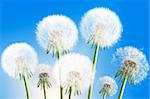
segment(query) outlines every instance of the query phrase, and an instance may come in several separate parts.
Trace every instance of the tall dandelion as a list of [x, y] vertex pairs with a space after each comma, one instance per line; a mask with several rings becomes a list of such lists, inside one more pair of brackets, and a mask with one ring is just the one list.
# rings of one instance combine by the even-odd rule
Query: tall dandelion
[[[87, 43], [93, 45], [91, 46], [96, 48], [95, 49], [93, 61], [93, 73], [92, 78], [94, 78], [95, 74], [96, 66], [98, 55], [99, 48], [108, 48], [112, 46], [113, 44], [117, 43], [117, 42], [121, 36], [122, 29], [122, 25], [120, 21], [118, 16], [112, 11], [106, 8], [94, 8], [86, 13], [83, 17], [81, 22], [81, 26], [80, 28], [82, 35], [85, 39]], [[92, 82], [89, 88], [88, 99], [90, 99], [92, 98], [93, 82]]]
[[58, 78], [58, 75], [59, 67], [61, 67], [61, 76], [62, 80], [61, 85], [64, 89], [66, 94], [70, 95], [69, 96], [69, 99], [72, 99], [73, 94], [75, 96], [77, 96], [81, 94], [81, 93], [87, 89], [88, 89], [89, 85], [91, 82], [92, 67], [92, 63], [90, 59], [87, 57], [80, 54], [72, 53], [65, 55], [64, 56], [60, 58], [60, 60], [56, 62], [55, 66], [54, 71], [56, 75], [56, 78]]
[[50, 88], [51, 86], [52, 88], [53, 79], [53, 75], [52, 70], [49, 65], [43, 64], [39, 64], [35, 70], [36, 72], [34, 74], [34, 79], [37, 81], [35, 81], [37, 85], [37, 87], [42, 89], [44, 94], [44, 99], [47, 99], [46, 89]]
[[117, 91], [118, 87], [114, 79], [108, 76], [103, 76], [105, 77], [101, 77], [99, 80], [99, 83], [100, 89], [99, 93], [102, 97], [102, 99], [106, 99], [104, 98], [115, 95]]
[[135, 85], [139, 83], [146, 78], [147, 74], [149, 70], [149, 68], [148, 63], [144, 54], [139, 50], [138, 49], [131, 46], [125, 46], [127, 47], [117, 49], [117, 50], [113, 56], [113, 61], [117, 63], [118, 65], [122, 66], [120, 70], [119, 69], [115, 75], [115, 77], [120, 77], [120, 78], [122, 81], [122, 83], [120, 91], [118, 98], [118, 99], [122, 99], [126, 84], [127, 80], [129, 83], [129, 84], [133, 84]]
[[37, 55], [34, 49], [29, 45], [25, 43], [15, 43], [11, 45], [6, 48], [3, 53], [1, 59], [2, 66], [5, 72], [10, 76], [17, 79], [20, 78], [20, 80], [23, 80], [24, 82], [25, 87], [26, 91], [27, 99], [30, 99], [29, 94], [27, 80], [28, 79], [32, 76], [32, 72], [34, 72], [34, 69], [38, 62]]
[[[45, 17], [43, 20], [38, 23], [36, 32], [37, 38], [38, 41], [41, 46], [46, 52], [48, 54], [49, 52], [52, 53], [53, 57], [54, 55], [58, 55], [57, 56], [59, 60], [61, 54], [64, 54], [69, 52], [75, 45], [77, 41], [78, 37], [78, 31], [76, 26], [74, 22], [69, 18], [65, 16], [59, 15], [53, 15], [51, 16]], [[63, 90], [60, 86], [61, 99], [63, 99]], [[60, 80], [60, 84], [61, 82], [61, 78], [59, 78]], [[59, 73], [61, 71], [61, 67], [60, 69]]]

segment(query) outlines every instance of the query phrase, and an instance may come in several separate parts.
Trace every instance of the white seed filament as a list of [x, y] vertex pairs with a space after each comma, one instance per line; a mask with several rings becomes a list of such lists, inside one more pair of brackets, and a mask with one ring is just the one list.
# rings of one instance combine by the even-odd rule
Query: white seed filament
[[69, 94], [69, 91], [71, 90], [69, 90], [71, 86], [73, 90], [74, 88], [74, 95], [80, 95], [81, 93], [81, 78], [82, 80], [80, 73], [79, 73], [75, 71], [71, 71], [70, 73], [69, 71], [68, 77], [65, 83], [64, 82], [64, 87], [66, 91], [66, 92], [64, 93]]
[[63, 41], [62, 32], [63, 31], [53, 30], [49, 30], [48, 35], [49, 42], [47, 50], [48, 51], [52, 50], [52, 52], [56, 52], [55, 51], [60, 49], [63, 42], [61, 41]]
[[100, 39], [101, 37], [102, 39], [104, 35], [108, 34], [108, 28], [105, 26], [106, 25], [101, 22], [96, 22], [94, 26], [94, 28], [91, 35], [88, 40], [88, 43], [93, 43], [91, 44], [96, 43], [98, 43]]
[[16, 57], [15, 61], [17, 66], [15, 70], [15, 76], [16, 78], [19, 74], [20, 78], [21, 80], [23, 76], [27, 76], [29, 79], [32, 75], [32, 72], [30, 70], [27, 66], [28, 66], [27, 62], [25, 58], [21, 56], [17, 57]]

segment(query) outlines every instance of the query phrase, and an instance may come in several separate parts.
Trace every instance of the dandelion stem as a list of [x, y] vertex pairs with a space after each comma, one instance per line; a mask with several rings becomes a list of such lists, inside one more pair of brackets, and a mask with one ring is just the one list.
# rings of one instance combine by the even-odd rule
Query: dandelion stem
[[88, 99], [92, 99], [93, 85], [94, 79], [96, 68], [97, 61], [98, 57], [99, 45], [100, 44], [96, 44], [94, 55], [93, 60], [92, 74], [92, 82], [89, 87], [88, 94]]
[[125, 73], [124, 79], [123, 77], [123, 80], [120, 91], [118, 98], [118, 99], [122, 99], [124, 91], [128, 77]]
[[102, 99], [105, 99], [105, 94], [103, 94], [102, 97]]
[[[59, 75], [60, 87], [60, 99], [63, 99], [63, 88], [61, 86], [61, 67], [59, 67]], [[58, 61], [60, 58], [60, 51], [58, 51], [57, 55]]]
[[60, 52], [58, 50], [57, 57], [59, 61], [60, 58]]
[[29, 97], [29, 94], [27, 82], [25, 76], [23, 74], [24, 85], [25, 83], [26, 93], [27, 99], [31, 99]]
[[43, 81], [43, 85], [44, 95], [44, 99], [48, 99], [46, 97], [46, 90], [45, 81]]
[[72, 87], [70, 87], [69, 92], [69, 99], [73, 98], [72, 97]]

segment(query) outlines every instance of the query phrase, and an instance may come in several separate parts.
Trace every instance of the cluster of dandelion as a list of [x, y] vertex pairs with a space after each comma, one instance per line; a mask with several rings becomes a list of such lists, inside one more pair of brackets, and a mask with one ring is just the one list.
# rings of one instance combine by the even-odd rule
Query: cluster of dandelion
[[[119, 18], [116, 13], [106, 8], [101, 7], [99, 8], [95, 8], [87, 12], [83, 17], [81, 21], [80, 27], [80, 31], [87, 44], [89, 44], [95, 49], [93, 57], [93, 63], [87, 56], [81, 55], [83, 54], [75, 53], [71, 52], [76, 43], [78, 39], [78, 30], [75, 24], [70, 18], [63, 15], [51, 15], [45, 18], [37, 24], [36, 33], [37, 40], [39, 44], [44, 50], [46, 54], [52, 53], [52, 56], [58, 56], [54, 66], [51, 67], [47, 64], [39, 64], [38, 57], [36, 52], [32, 46], [26, 43], [22, 42], [13, 44], [7, 47], [4, 51], [2, 55], [1, 62], [2, 60], [2, 66], [5, 72], [10, 76], [15, 78], [19, 78], [24, 81], [26, 91], [27, 99], [30, 99], [30, 97], [27, 80], [31, 78], [31, 77], [35, 79], [36, 84], [37, 88], [41, 88], [43, 92], [44, 99], [49, 99], [52, 97], [46, 93], [48, 89], [50, 89], [56, 82], [59, 86], [59, 99], [64, 99], [65, 95], [70, 99], [74, 96], [79, 96], [88, 89], [88, 94], [87, 99], [92, 99], [93, 90], [93, 86], [95, 75], [99, 49], [107, 49], [117, 43], [121, 36], [123, 30], [122, 25]], [[148, 63], [144, 54], [139, 50], [131, 46], [125, 46], [127, 47], [117, 49], [117, 50], [113, 56], [113, 60], [118, 65], [122, 66], [121, 69], [116, 72], [115, 77], [120, 77], [122, 83], [118, 97], [118, 99], [122, 99], [127, 80], [131, 84], [136, 84], [140, 82], [145, 79], [149, 70]], [[100, 77], [99, 82], [99, 86], [100, 88], [99, 93], [102, 97], [104, 99], [107, 97], [115, 95], [118, 89], [117, 84], [113, 77], [105, 76], [104, 77]]]

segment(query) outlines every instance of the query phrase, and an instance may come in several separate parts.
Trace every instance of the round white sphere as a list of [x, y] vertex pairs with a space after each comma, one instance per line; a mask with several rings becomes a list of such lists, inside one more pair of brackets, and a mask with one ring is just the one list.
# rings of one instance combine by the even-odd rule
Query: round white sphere
[[36, 31], [37, 39], [37, 40], [41, 46], [44, 50], [49, 52], [54, 53], [58, 52], [58, 51], [62, 53], [62, 52], [72, 50], [72, 49], [75, 45], [78, 39], [78, 31], [76, 26], [74, 22], [68, 17], [60, 15], [50, 15], [52, 16], [48, 16], [42, 19], [37, 25]]
[[80, 27], [80, 31], [81, 31], [83, 37], [86, 41], [87, 42], [91, 44], [95, 44], [93, 45], [100, 44], [98, 45], [102, 48], [106, 48], [111, 46], [116, 43], [117, 43], [117, 42], [121, 36], [121, 32], [123, 31], [122, 26], [122, 25], [119, 18], [116, 13], [112, 11], [107, 8], [99, 7], [101, 8], [95, 8], [90, 10], [86, 13], [85, 14], [83, 17], [81, 21]]
[[[92, 61], [86, 56], [79, 54], [74, 53], [70, 53], [70, 54], [65, 55], [60, 58], [60, 60], [58, 60], [54, 66], [55, 66], [54, 68], [54, 72], [56, 76], [57, 80], [58, 78], [58, 84], [59, 82], [59, 68], [60, 70], [61, 82], [61, 86], [63, 86], [63, 85], [67, 80], [69, 76], [71, 78], [69, 78], [70, 80], [69, 81], [73, 79], [74, 80], [78, 80], [76, 81], [82, 85], [83, 86], [79, 86], [81, 87], [81, 91], [84, 91], [89, 88], [90, 83], [91, 83], [92, 67]], [[73, 74], [70, 75], [70, 72], [72, 72]], [[79, 74], [75, 74], [75, 73], [77, 73]], [[75, 75], [73, 75], [74, 73]]]
[[115, 80], [111, 77], [109, 76], [105, 76], [100, 78], [99, 77], [99, 82], [100, 90], [102, 90], [103, 89], [105, 84], [108, 84], [109, 85], [111, 89], [109, 91], [109, 95], [111, 96], [115, 95], [118, 89], [118, 87]]
[[135, 82], [134, 83], [136, 84], [140, 82], [146, 78], [148, 74], [149, 69], [149, 65], [147, 61], [146, 57], [143, 52], [142, 52], [136, 48], [131, 46], [127, 46], [123, 48], [118, 48], [114, 54], [113, 53], [113, 57], [112, 61], [116, 63], [117, 65], [122, 66], [122, 63], [123, 65], [124, 61], [129, 60], [134, 61], [132, 62], [136, 63], [137, 70], [136, 68], [135, 71], [133, 73], [134, 78], [133, 78]]
[[34, 70], [38, 62], [37, 53], [35, 51], [29, 44], [25, 43], [16, 43], [9, 45], [4, 51], [1, 58], [2, 67], [5, 72], [10, 76], [14, 78], [19, 78], [19, 74], [21, 74], [25, 76], [27, 76], [27, 72], [29, 71], [34, 72]]

